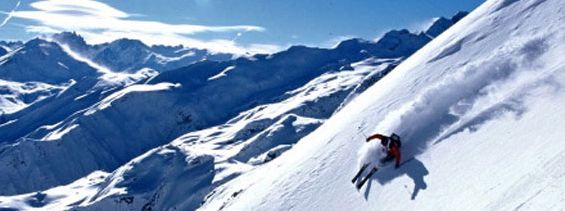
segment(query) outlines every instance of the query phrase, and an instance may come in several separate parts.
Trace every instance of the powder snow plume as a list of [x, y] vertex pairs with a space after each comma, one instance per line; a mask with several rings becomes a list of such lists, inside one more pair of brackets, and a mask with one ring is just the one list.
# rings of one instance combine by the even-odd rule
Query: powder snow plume
[[359, 166], [361, 166], [365, 164], [369, 164], [369, 169], [374, 168], [380, 168], [384, 166], [384, 163], [380, 162], [380, 160], [386, 156], [386, 154], [382, 145], [381, 145], [379, 140], [372, 140], [363, 145], [361, 149], [360, 149], [358, 153], [359, 155]]

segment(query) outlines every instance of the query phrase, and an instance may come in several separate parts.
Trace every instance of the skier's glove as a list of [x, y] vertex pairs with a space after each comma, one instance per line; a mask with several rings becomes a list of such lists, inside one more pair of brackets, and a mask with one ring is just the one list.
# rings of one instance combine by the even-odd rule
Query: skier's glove
[[366, 138], [366, 142], [369, 142], [371, 140], [368, 138]]

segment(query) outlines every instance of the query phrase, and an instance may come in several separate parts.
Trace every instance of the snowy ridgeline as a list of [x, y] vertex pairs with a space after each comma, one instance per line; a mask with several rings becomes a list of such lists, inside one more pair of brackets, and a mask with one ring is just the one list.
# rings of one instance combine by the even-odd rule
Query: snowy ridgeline
[[[32, 112], [18, 112], [8, 116], [6, 123], [0, 125], [0, 139], [8, 142], [0, 150], [0, 165], [5, 166], [5, 174], [0, 175], [2, 195], [38, 191], [34, 193], [0, 198], [0, 207], [13, 207], [21, 209], [64, 209], [79, 206], [83, 209], [119, 209], [123, 208], [165, 210], [171, 208], [195, 210], [211, 190], [258, 166], [276, 158], [322, 124], [327, 119], [388, 73], [400, 62], [430, 41], [432, 36], [424, 33], [413, 34], [403, 30], [389, 32], [376, 42], [356, 39], [345, 41], [333, 49], [322, 49], [297, 46], [276, 54], [260, 55], [223, 62], [206, 61], [171, 71], [164, 72], [143, 82], [123, 88], [91, 89], [100, 85], [99, 78], [73, 84], [54, 99], [41, 101]], [[63, 117], [56, 115], [49, 120], [41, 119], [54, 112], [61, 112]], [[112, 75], [98, 67], [96, 73], [103, 76]], [[451, 19], [456, 22], [465, 12]], [[438, 25], [434, 24], [430, 29], [437, 31]], [[62, 111], [56, 110], [63, 105], [67, 106]], [[44, 190], [62, 184], [68, 185]]]
[[235, 56], [227, 53], [211, 52], [205, 49], [197, 49], [185, 47], [181, 45], [177, 46], [166, 46], [158, 45], [148, 46], [138, 40], [133, 40], [124, 38], [116, 40], [112, 42], [94, 45], [87, 44], [81, 36], [73, 32], [65, 32], [53, 35], [52, 39], [56, 42], [67, 47], [95, 63], [105, 67], [114, 72], [126, 72], [133, 73], [140, 69], [147, 68], [155, 69], [160, 72], [175, 69], [203, 60], [224, 61], [228, 60]]
[[[139, 80], [141, 74], [148, 73], [148, 69], [159, 72], [174, 69], [207, 59], [210, 60], [223, 61], [231, 59], [233, 54], [212, 53], [205, 50], [187, 48], [182, 46], [148, 46], [137, 40], [120, 39], [112, 42], [95, 45], [90, 45], [85, 42], [82, 37], [74, 33], [64, 32], [56, 35], [51, 38], [37, 38], [25, 43], [17, 42], [0, 42], [0, 79], [12, 83], [8, 85], [4, 83], [0, 84], [1, 88], [5, 90], [0, 93], [0, 113], [13, 113], [23, 109], [33, 103], [58, 93], [61, 89], [55, 92], [50, 86], [64, 86], [72, 80], [77, 81], [85, 77], [96, 77], [108, 72], [123, 73], [119, 75], [113, 74], [105, 79], [110, 81], [102, 82], [105, 86], [112, 85], [123, 85], [123, 79], [128, 83]], [[35, 82], [47, 83], [35, 86], [34, 94], [29, 94], [29, 88], [20, 88], [26, 84], [13, 85], [13, 83], [28, 83]]]

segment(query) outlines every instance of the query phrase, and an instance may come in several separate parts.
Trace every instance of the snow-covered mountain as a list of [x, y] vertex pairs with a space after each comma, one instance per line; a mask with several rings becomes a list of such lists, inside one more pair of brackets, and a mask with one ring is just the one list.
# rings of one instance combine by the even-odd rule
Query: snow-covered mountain
[[97, 71], [86, 63], [77, 60], [66, 53], [60, 46], [53, 42], [49, 42], [42, 39], [36, 38], [26, 43], [22, 46], [15, 50], [9, 53], [11, 54], [0, 58], [0, 78], [4, 80], [19, 82], [41, 82], [55, 84], [67, 82], [71, 79], [78, 79], [83, 77], [96, 75]]
[[[81, 36], [75, 33], [63, 32], [48, 38], [37, 38], [25, 43], [19, 42], [0, 42], [0, 80], [5, 80], [0, 85], [4, 92], [0, 93], [0, 113], [12, 113], [21, 110], [38, 101], [55, 95], [60, 88], [70, 84], [70, 80], [77, 81], [84, 77], [96, 77], [106, 72], [126, 73], [122, 77], [129, 77], [130, 82], [134, 79], [153, 70], [159, 72], [179, 68], [205, 59], [217, 61], [223, 61], [231, 59], [234, 55], [219, 53], [212, 53], [205, 50], [187, 48], [182, 46], [148, 46], [137, 40], [121, 39], [112, 42], [95, 45], [88, 45]], [[42, 83], [34, 86], [32, 95], [29, 89], [22, 89], [26, 83]], [[60, 87], [55, 90], [51, 87]], [[129, 74], [134, 76], [125, 76]]]
[[112, 93], [125, 85], [130, 84], [157, 74], [157, 71], [146, 68], [134, 73], [114, 73], [81, 56], [68, 48], [57, 43], [40, 38], [36, 38], [25, 43], [14, 42], [6, 43], [7, 54], [0, 58], [0, 143], [12, 142], [16, 139], [36, 129], [41, 126], [55, 124], [75, 112], [85, 108], [97, 102], [103, 97]]
[[234, 55], [223, 53], [214, 53], [204, 49], [198, 49], [188, 48], [181, 45], [177, 46], [164, 46], [160, 45], [148, 46], [138, 40], [127, 39], [125, 38], [119, 39], [112, 42], [94, 45], [88, 45], [81, 36], [73, 32], [65, 32], [53, 35], [53, 39], [60, 44], [69, 46], [71, 50], [75, 51], [96, 63], [109, 69], [115, 72], [135, 72], [143, 68], [150, 68], [160, 72], [168, 70], [175, 69], [203, 60], [222, 61], [230, 60]]
[[[1, 118], [6, 119], [5, 113], [13, 113], [23, 109], [30, 105], [43, 99], [51, 97], [56, 95], [70, 85], [72, 81], [76, 81], [86, 77], [98, 77], [101, 73], [86, 63], [75, 59], [56, 43], [37, 38], [24, 44], [16, 43], [4, 43], [8, 47], [4, 47], [6, 54], [0, 57], [0, 114]], [[0, 120], [0, 125], [6, 121]]]
[[9, 51], [13, 50], [22, 45], [23, 45], [23, 42], [19, 41], [8, 41], [10, 42], [4, 41], [0, 41], [0, 47], [7, 51]]
[[[26, 129], [16, 135], [0, 134], [0, 140], [10, 140], [0, 148], [0, 164], [5, 170], [0, 176], [0, 194], [5, 195], [28, 192], [36, 193], [0, 197], [0, 207], [24, 209], [71, 209], [110, 210], [114, 209], [193, 210], [198, 208], [206, 195], [217, 197], [213, 189], [254, 171], [257, 167], [277, 161], [283, 152], [295, 151], [295, 144], [320, 126], [337, 111], [348, 108], [358, 100], [357, 96], [378, 81], [402, 61], [430, 41], [432, 36], [423, 33], [415, 34], [402, 30], [389, 32], [375, 42], [356, 39], [345, 41], [331, 49], [312, 48], [303, 46], [294, 46], [285, 51], [269, 55], [259, 55], [227, 61], [203, 61], [181, 68], [164, 72], [147, 80], [121, 89], [101, 90], [90, 98], [91, 94], [70, 98], [79, 102], [86, 98], [95, 103], [69, 114], [61, 121], [28, 127], [29, 120], [21, 120], [31, 115], [36, 119], [47, 111], [20, 116], [0, 125], [0, 131]], [[77, 103], [66, 98], [65, 104], [78, 109]], [[97, 84], [97, 79], [90, 82]]]
[[468, 12], [459, 12], [450, 19], [448, 19], [444, 17], [440, 17], [436, 19], [433, 23], [424, 33], [428, 35], [435, 38], [453, 25], [469, 14]]

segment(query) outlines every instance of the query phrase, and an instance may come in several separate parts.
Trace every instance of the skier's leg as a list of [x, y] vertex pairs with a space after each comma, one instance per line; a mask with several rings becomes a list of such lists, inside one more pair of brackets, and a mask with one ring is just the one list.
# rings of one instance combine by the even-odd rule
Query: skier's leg
[[364, 164], [352, 180], [352, 183], [356, 183], [355, 182], [366, 168], [368, 167], [368, 164]]
[[373, 176], [372, 175], [376, 172], [377, 172], [378, 168], [373, 168], [368, 175], [364, 178], [363, 179], [357, 186], [358, 189], [360, 189], [369, 178]]

